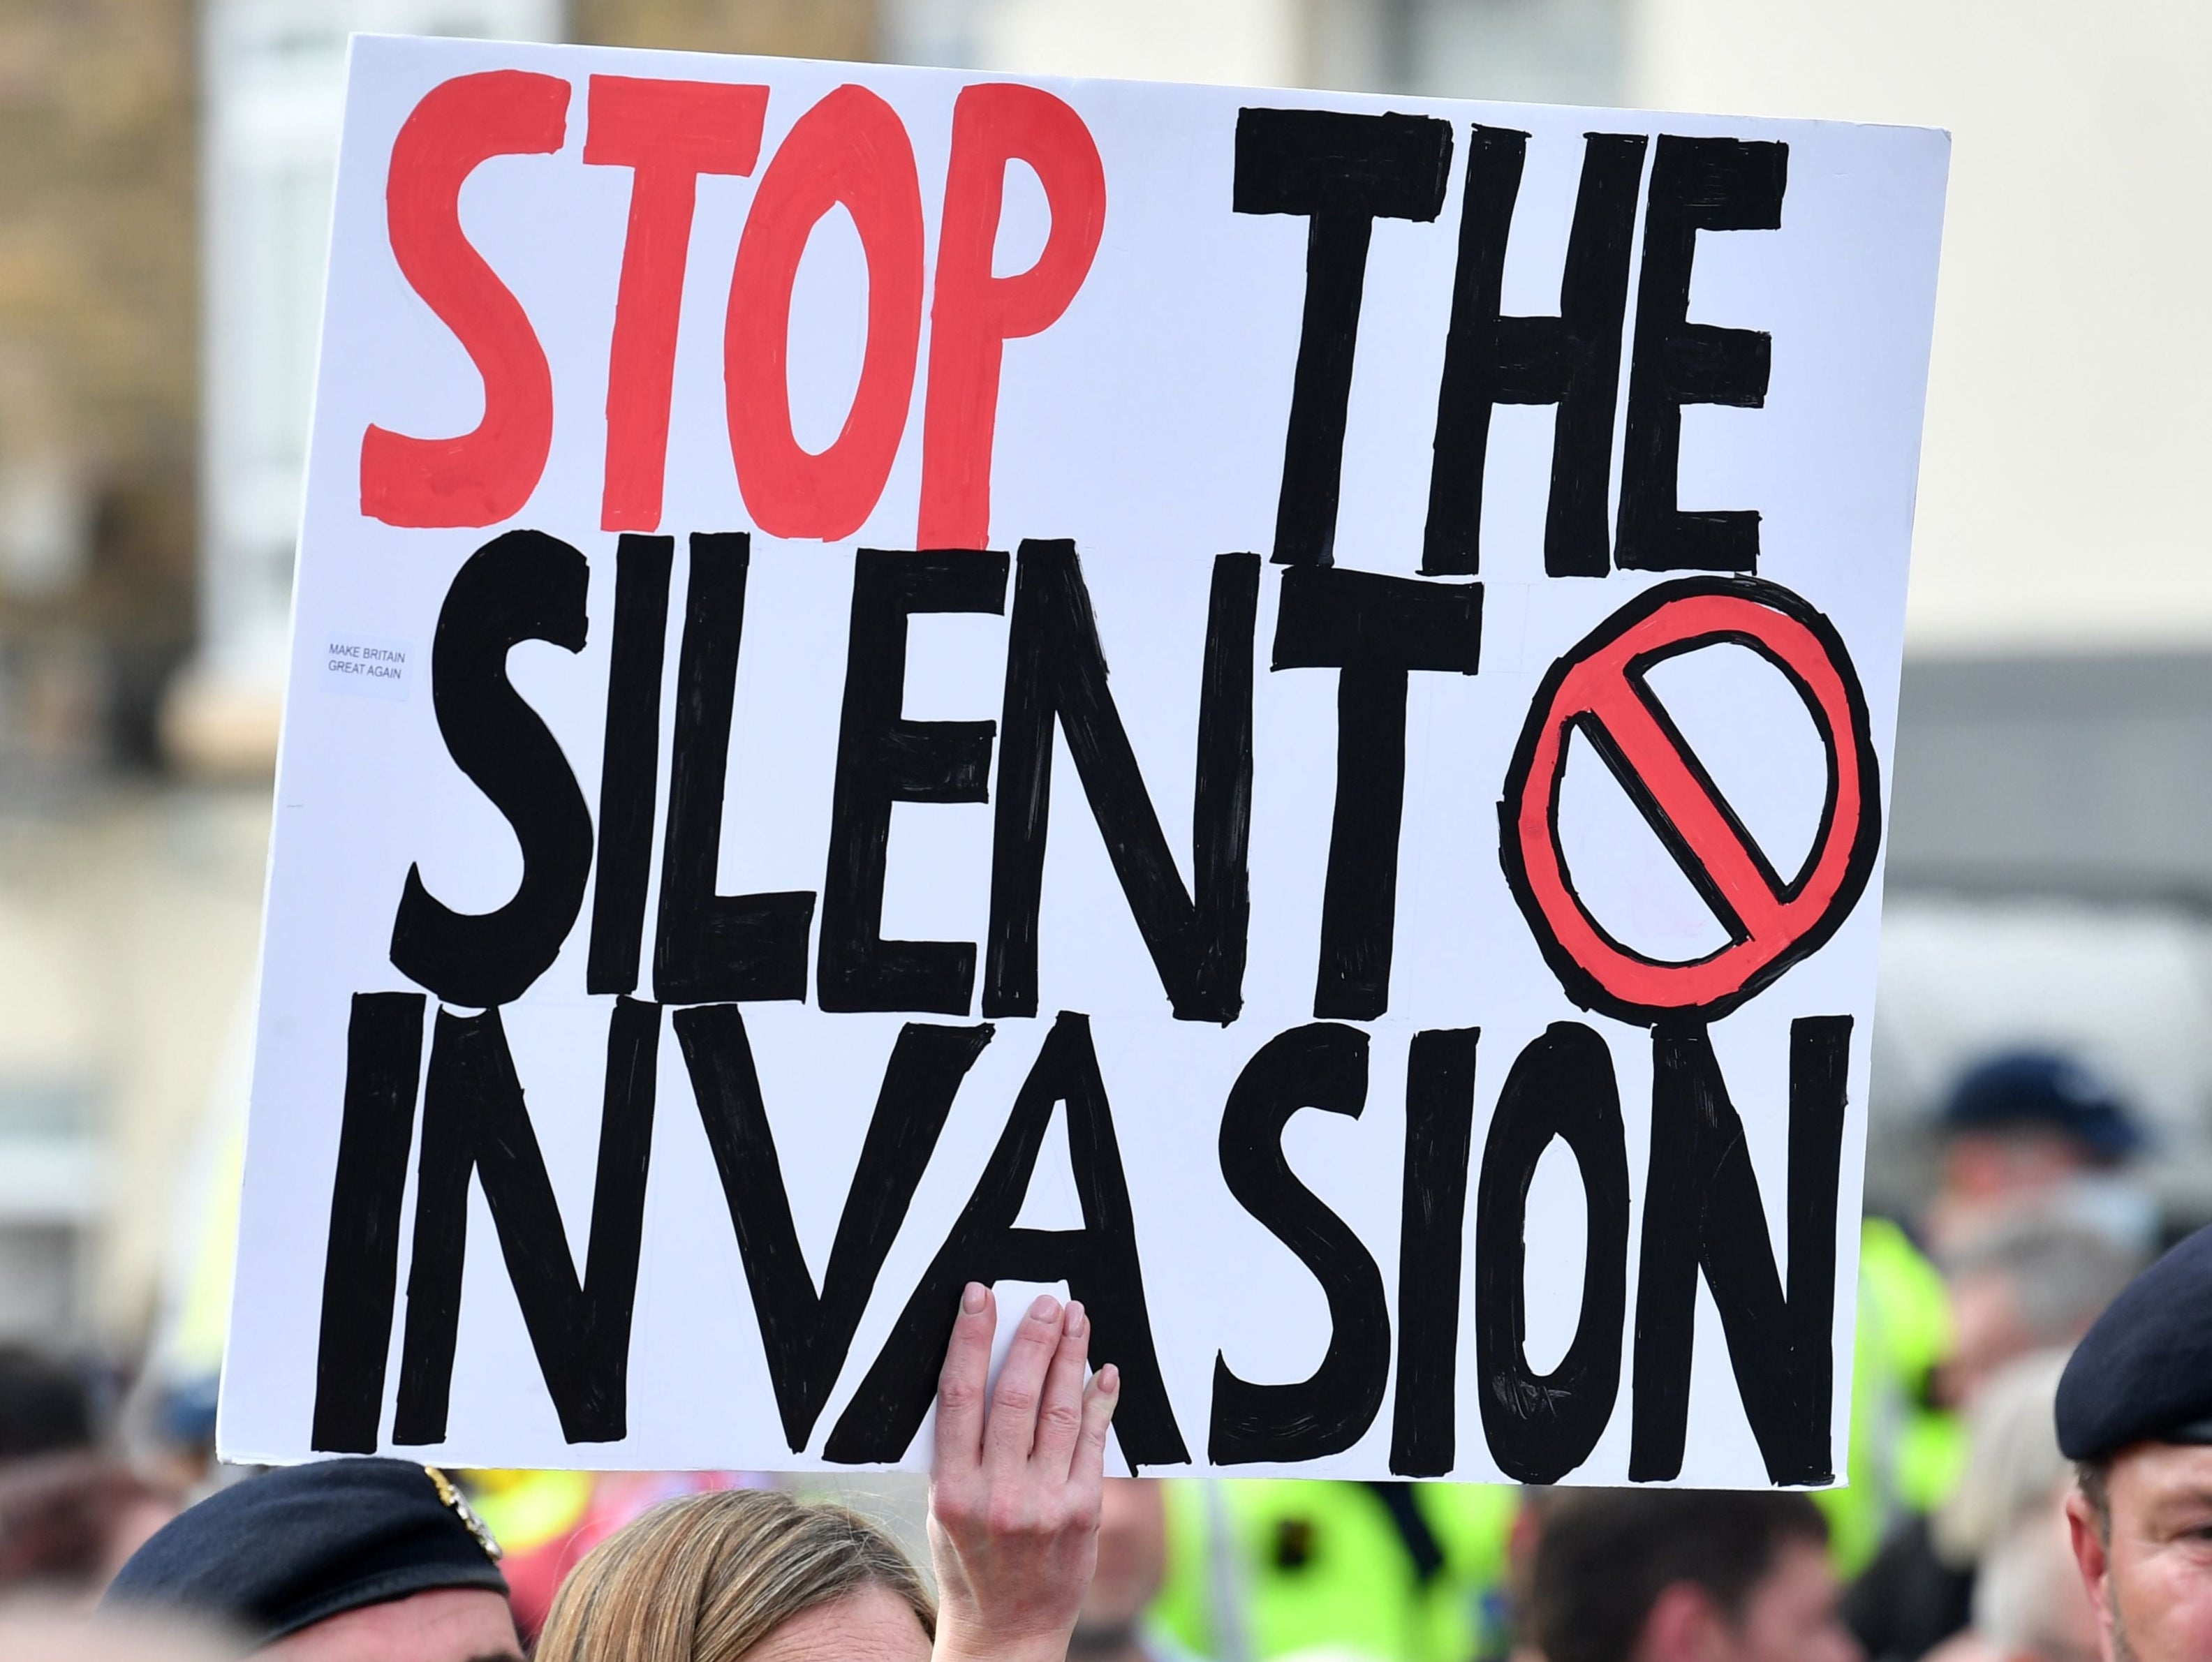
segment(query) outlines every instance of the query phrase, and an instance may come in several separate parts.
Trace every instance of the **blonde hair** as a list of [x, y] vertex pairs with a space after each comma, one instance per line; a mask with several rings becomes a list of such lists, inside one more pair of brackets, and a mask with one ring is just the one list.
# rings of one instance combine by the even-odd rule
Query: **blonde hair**
[[590, 1551], [562, 1586], [534, 1653], [536, 1662], [734, 1662], [786, 1621], [872, 1586], [888, 1590], [911, 1608], [926, 1635], [934, 1638], [935, 1610], [919, 1576], [899, 1547], [870, 1520], [840, 1506], [804, 1503], [775, 1490], [730, 1490], [683, 1497], [656, 1507]]

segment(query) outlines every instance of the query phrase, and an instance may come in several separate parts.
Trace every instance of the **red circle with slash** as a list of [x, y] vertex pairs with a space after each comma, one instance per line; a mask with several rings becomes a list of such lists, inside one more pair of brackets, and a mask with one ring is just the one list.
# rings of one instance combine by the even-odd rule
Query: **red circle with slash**
[[[1840, 636], [1826, 618], [1781, 585], [1754, 579], [1694, 579], [1659, 585], [1620, 610], [1553, 664], [1540, 687], [1509, 770], [1500, 808], [1502, 866], [1547, 961], [1580, 1006], [1641, 1023], [1671, 1016], [1716, 1019], [1752, 998], [1831, 937], [1864, 892], [1881, 832], [1878, 764], [1862, 690]], [[1648, 684], [1648, 671], [1665, 659], [1725, 642], [1747, 647], [1781, 671], [1804, 701], [1827, 750], [1827, 793], [1812, 850], [1794, 877], [1780, 876], [1718, 790]], [[1577, 895], [1559, 838], [1558, 806], [1571, 734], [1578, 731], [1601, 758], [1729, 934], [1729, 943], [1703, 957], [1683, 962], [1652, 959], [1613, 937]]]

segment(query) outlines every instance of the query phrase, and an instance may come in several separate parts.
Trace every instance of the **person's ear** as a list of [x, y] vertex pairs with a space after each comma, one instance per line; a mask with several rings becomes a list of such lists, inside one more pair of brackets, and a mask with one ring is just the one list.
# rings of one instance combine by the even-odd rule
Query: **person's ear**
[[2115, 1654], [2111, 1630], [2112, 1606], [2109, 1597], [2110, 1544], [2107, 1536], [2087, 1496], [2078, 1488], [2066, 1496], [2064, 1507], [2074, 1555], [2086, 1592], [2103, 1633], [2106, 1655]]
[[1682, 1581], [1671, 1584], [1661, 1591], [1645, 1620], [1634, 1653], [1634, 1662], [1723, 1662], [1729, 1653], [1728, 1624], [1711, 1594], [1693, 1582]]

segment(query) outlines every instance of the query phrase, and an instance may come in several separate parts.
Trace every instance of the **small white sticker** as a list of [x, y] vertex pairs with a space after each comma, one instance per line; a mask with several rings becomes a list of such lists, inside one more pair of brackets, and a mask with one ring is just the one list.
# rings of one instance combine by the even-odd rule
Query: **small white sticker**
[[324, 671], [330, 691], [403, 702], [408, 699], [417, 672], [415, 666], [416, 650], [411, 644], [386, 638], [333, 633], [325, 637]]

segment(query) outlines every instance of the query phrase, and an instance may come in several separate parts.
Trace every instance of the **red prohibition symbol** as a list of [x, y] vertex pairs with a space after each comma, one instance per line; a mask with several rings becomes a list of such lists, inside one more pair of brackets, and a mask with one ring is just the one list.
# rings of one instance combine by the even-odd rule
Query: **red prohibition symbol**
[[[1756, 579], [1694, 579], [1659, 585], [1620, 610], [1554, 664], [1540, 687], [1507, 774], [1500, 811], [1501, 859], [1509, 884], [1547, 961], [1580, 1006], [1644, 1024], [1668, 1016], [1717, 1019], [1758, 993], [1832, 936], [1863, 892], [1881, 841], [1879, 773], [1864, 698], [1841, 638], [1829, 621], [1788, 589]], [[1826, 748], [1827, 793], [1813, 847], [1794, 877], [1781, 876], [1726, 801], [1649, 686], [1648, 671], [1662, 660], [1724, 642], [1747, 647], [1781, 671], [1804, 701]], [[1601, 758], [1729, 934], [1729, 943], [1697, 960], [1676, 962], [1651, 959], [1612, 937], [1580, 900], [1564, 856], [1557, 816], [1570, 736], [1577, 731]]]

